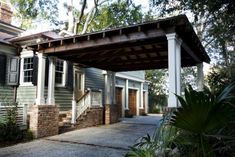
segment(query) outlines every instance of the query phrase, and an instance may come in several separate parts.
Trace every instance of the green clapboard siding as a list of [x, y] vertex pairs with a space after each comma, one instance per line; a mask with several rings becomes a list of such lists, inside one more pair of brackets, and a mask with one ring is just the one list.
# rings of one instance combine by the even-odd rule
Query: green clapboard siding
[[126, 82], [126, 80], [121, 78], [116, 77], [116, 85], [123, 86], [125, 86]]
[[36, 86], [19, 86], [17, 89], [17, 102], [19, 102], [21, 104], [28, 104], [29, 106], [34, 104], [36, 99]]
[[13, 100], [14, 92], [13, 87], [10, 86], [0, 85], [0, 102], [7, 101], [12, 101]]
[[124, 75], [133, 77], [141, 79], [145, 79], [145, 71], [129, 71], [125, 72], [119, 72], [119, 73]]
[[[65, 87], [55, 87], [55, 102], [57, 106], [58, 104], [60, 111], [68, 111], [72, 109], [72, 98], [73, 94], [72, 91]], [[45, 89], [45, 99], [47, 99], [47, 86]]]
[[102, 70], [94, 68], [86, 68], [85, 71], [85, 88], [97, 89], [101, 89], [104, 90], [104, 75], [102, 74]]

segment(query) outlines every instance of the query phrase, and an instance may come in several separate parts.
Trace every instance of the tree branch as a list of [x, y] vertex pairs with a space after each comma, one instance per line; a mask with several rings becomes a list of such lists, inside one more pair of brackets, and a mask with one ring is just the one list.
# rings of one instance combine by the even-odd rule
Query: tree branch
[[77, 30], [81, 22], [82, 18], [84, 15], [84, 11], [86, 7], [87, 1], [88, 0], [84, 0], [82, 6], [81, 11], [79, 16], [78, 21], [75, 22], [74, 33], [77, 34]]

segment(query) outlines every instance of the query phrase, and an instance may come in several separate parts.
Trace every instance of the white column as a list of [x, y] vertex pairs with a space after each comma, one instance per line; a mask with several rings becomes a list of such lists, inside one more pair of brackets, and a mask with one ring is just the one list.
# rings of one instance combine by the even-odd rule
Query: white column
[[77, 112], [77, 108], [76, 95], [75, 90], [76, 92], [76, 83], [78, 80], [77, 79], [75, 70], [75, 66], [73, 66], [73, 79], [74, 77], [73, 82], [73, 91], [72, 106], [72, 113], [71, 122], [72, 124], [76, 124]]
[[105, 76], [105, 104], [111, 104], [112, 102], [112, 100], [111, 91], [112, 93], [111, 88], [111, 72], [109, 71], [107, 71], [107, 74]]
[[143, 98], [143, 82], [141, 82], [140, 91], [140, 105], [142, 109], [144, 107], [143, 103], [144, 105]]
[[[176, 69], [176, 79], [177, 89], [176, 93], [177, 95], [181, 95], [181, 48], [182, 40], [176, 38], [176, 67], [175, 65]], [[180, 103], [178, 100], [178, 105], [180, 105]]]
[[38, 53], [38, 71], [37, 86], [37, 94], [36, 103], [37, 105], [41, 105], [45, 104], [44, 92], [45, 82], [45, 55], [44, 57], [43, 53]]
[[129, 83], [128, 79], [126, 79], [125, 86], [125, 109], [129, 109], [129, 105], [128, 107], [129, 103], [129, 90], [128, 86], [129, 88]]
[[77, 108], [76, 104], [77, 104], [75, 99], [73, 99], [72, 102], [72, 116], [71, 123], [74, 124], [76, 123], [76, 117], [77, 119], [76, 115], [77, 117], [77, 112], [76, 108]]
[[198, 91], [202, 91], [203, 90], [204, 82], [204, 78], [203, 67], [203, 63], [199, 63], [198, 65], [197, 63], [197, 83]]
[[148, 91], [146, 91], [145, 94], [145, 113], [148, 113]]
[[168, 107], [178, 107], [179, 105], [179, 103], [175, 94], [180, 95], [181, 93], [181, 83], [180, 79], [181, 71], [181, 40], [179, 40], [177, 39], [177, 35], [174, 33], [170, 34], [167, 34], [168, 46], [168, 63], [169, 81], [169, 92], [168, 103]]
[[49, 71], [48, 86], [48, 91], [47, 104], [50, 105], [55, 105], [54, 91], [55, 85], [55, 58], [51, 57], [49, 57]]
[[137, 106], [136, 107], [136, 111], [137, 109], [136, 115], [139, 116], [140, 102], [140, 90], [137, 90], [136, 104]]
[[112, 78], [111, 83], [112, 81], [112, 88], [111, 86], [112, 90], [112, 104], [116, 104], [116, 86], [115, 88], [116, 80], [116, 75], [115, 77], [116, 73], [114, 72], [112, 72]]

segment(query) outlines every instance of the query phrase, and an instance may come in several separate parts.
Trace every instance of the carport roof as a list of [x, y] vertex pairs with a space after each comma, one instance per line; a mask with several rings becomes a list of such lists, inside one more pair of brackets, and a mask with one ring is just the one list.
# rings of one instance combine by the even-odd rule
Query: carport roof
[[182, 41], [181, 50], [181, 65], [184, 67], [189, 66], [193, 66], [199, 63], [204, 62], [210, 63], [210, 59], [204, 49], [201, 43], [193, 29], [185, 14], [177, 16], [139, 24], [96, 32], [82, 35], [77, 35], [65, 38], [58, 39], [40, 43], [33, 45], [29, 45], [27, 46], [40, 53], [44, 53], [50, 56], [55, 56], [62, 59], [68, 60], [72, 62], [77, 63], [81, 66], [93, 67], [105, 70], [118, 71], [145, 70], [148, 69], [159, 69], [168, 67], [168, 42], [165, 34], [176, 33]]

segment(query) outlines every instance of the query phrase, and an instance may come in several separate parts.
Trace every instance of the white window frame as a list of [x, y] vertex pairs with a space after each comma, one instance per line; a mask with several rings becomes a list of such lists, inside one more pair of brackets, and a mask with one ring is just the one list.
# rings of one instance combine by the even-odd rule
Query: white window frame
[[[55, 59], [58, 60], [64, 61], [63, 62], [63, 72], [62, 79], [62, 83], [55, 83], [55, 86], [58, 87], [65, 87], [66, 82], [67, 70], [67, 61], [59, 59]], [[56, 71], [55, 72], [56, 74]]]
[[21, 52], [21, 57], [20, 55], [21, 60], [20, 63], [21, 61], [20, 70], [20, 86], [33, 86], [33, 83], [31, 82], [24, 82], [24, 59], [27, 58], [32, 58], [34, 55], [33, 51], [25, 51]]

